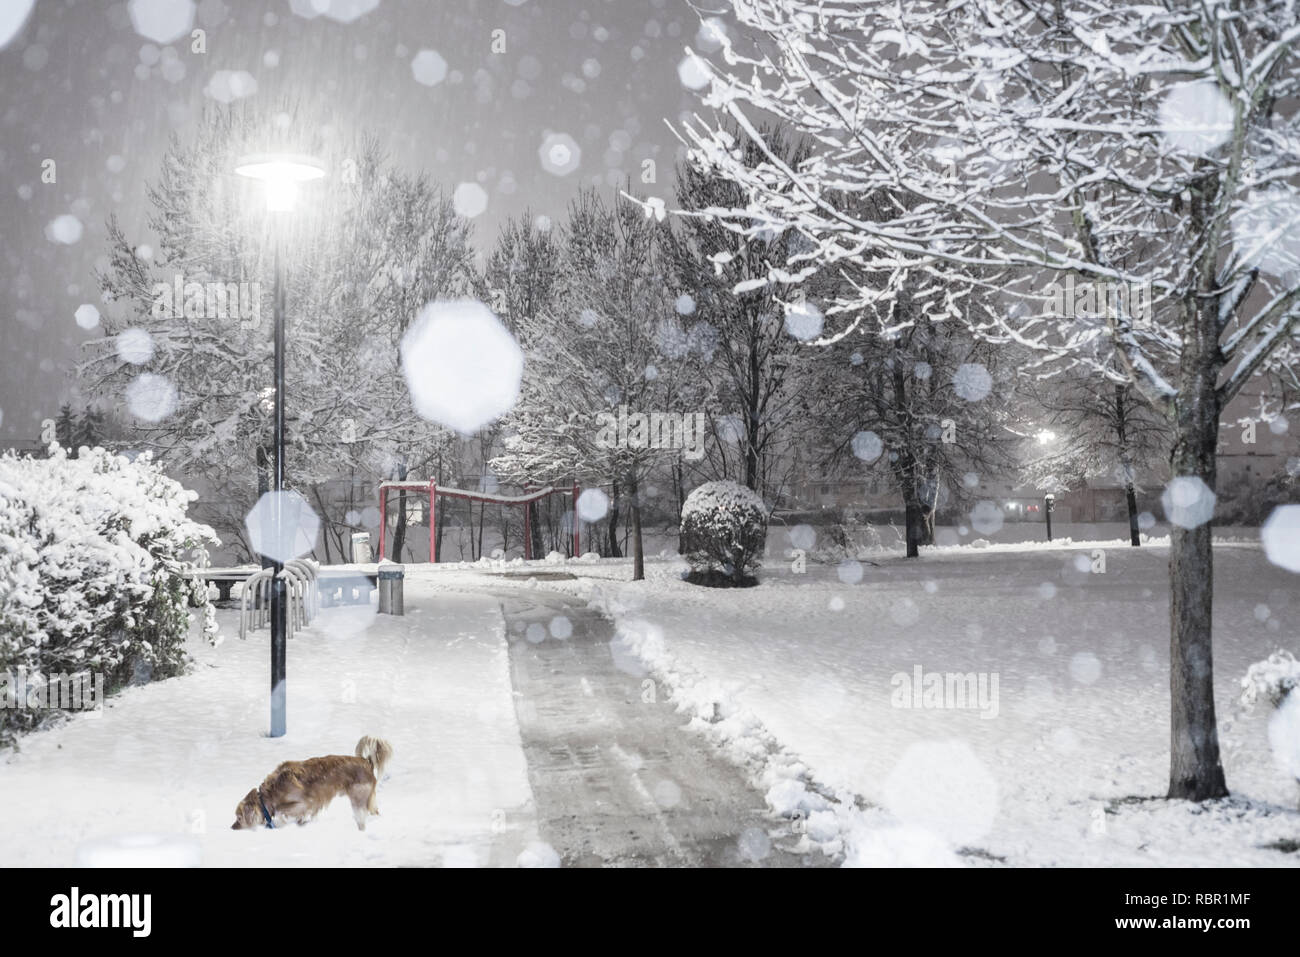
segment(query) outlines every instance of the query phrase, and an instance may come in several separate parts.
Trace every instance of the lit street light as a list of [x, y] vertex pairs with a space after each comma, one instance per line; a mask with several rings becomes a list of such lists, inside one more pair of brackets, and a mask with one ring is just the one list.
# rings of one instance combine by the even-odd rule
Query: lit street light
[[[273, 508], [274, 542], [283, 542], [282, 530], [281, 499], [284, 485], [285, 409], [285, 297], [282, 260], [282, 232], [277, 221], [272, 227], [274, 248], [274, 378], [275, 390], [274, 423]], [[320, 178], [326, 174], [323, 164], [311, 157], [291, 154], [255, 154], [241, 158], [234, 170], [239, 175], [260, 181], [265, 185], [267, 212], [288, 213], [294, 208], [300, 183]], [[287, 597], [282, 560], [277, 558], [272, 562], [273, 574], [271, 593], [271, 737], [284, 736], [286, 729], [286, 669]]]

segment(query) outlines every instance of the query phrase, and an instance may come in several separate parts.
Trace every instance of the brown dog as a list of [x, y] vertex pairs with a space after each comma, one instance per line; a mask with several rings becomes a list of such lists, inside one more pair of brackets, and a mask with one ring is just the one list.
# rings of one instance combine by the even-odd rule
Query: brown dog
[[335, 755], [283, 762], [239, 803], [232, 829], [246, 829], [264, 826], [274, 828], [289, 821], [306, 824], [341, 794], [346, 794], [351, 802], [358, 829], [364, 830], [368, 814], [379, 814], [376, 802], [376, 787], [378, 779], [392, 755], [392, 747], [387, 741], [367, 735], [356, 744], [356, 757]]

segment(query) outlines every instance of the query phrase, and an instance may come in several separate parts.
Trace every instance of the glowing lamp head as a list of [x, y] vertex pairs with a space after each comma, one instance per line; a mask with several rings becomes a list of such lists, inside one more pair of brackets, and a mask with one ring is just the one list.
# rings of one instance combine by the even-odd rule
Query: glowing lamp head
[[237, 174], [263, 182], [266, 190], [267, 210], [274, 212], [287, 212], [294, 208], [300, 183], [322, 178], [325, 174], [324, 164], [314, 158], [298, 154], [252, 154], [241, 158], [235, 168]]

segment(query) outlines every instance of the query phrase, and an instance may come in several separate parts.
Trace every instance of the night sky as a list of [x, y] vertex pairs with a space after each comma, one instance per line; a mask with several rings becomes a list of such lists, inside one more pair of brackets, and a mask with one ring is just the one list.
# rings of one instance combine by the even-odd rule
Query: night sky
[[[449, 193], [462, 182], [481, 183], [490, 199], [474, 222], [477, 248], [490, 248], [502, 220], [528, 210], [558, 219], [578, 187], [597, 182], [611, 193], [630, 176], [645, 193], [669, 197], [678, 143], [664, 122], [700, 105], [679, 78], [678, 66], [699, 29], [699, 15], [683, 0], [207, 0], [197, 3], [192, 28], [205, 31], [206, 53], [192, 53], [190, 31], [167, 45], [137, 33], [128, 4], [94, 0], [39, 0], [21, 29], [0, 52], [0, 171], [4, 282], [0, 290], [0, 415], [0, 442], [32, 440], [65, 400], [79, 401], [71, 370], [85, 342], [102, 334], [100, 328], [82, 329], [74, 317], [82, 303], [101, 304], [94, 271], [106, 254], [105, 219], [115, 212], [132, 241], [147, 243], [145, 183], [156, 179], [169, 134], [192, 132], [204, 108], [235, 92], [275, 102], [296, 99], [326, 113], [340, 136], [373, 133], [399, 167], [426, 172]], [[579, 168], [562, 177], [544, 170], [538, 151], [549, 133], [568, 134], [582, 147]], [[421, 50], [434, 50], [447, 66], [444, 78], [432, 87], [417, 81], [413, 64]], [[51, 240], [50, 223], [70, 214], [83, 226], [81, 238], [69, 245]], [[349, 23], [315, 13], [331, 4], [339, 15], [374, 7]], [[644, 160], [655, 159], [657, 183], [642, 186], [639, 182]], [[142, 7], [185, 8], [185, 0], [136, 0]], [[49, 159], [54, 160], [55, 183], [41, 181]], [[438, 70], [438, 59], [427, 55], [418, 62]], [[4, 7], [22, 6], [22, 0], [0, 0]], [[7, 33], [0, 13], [0, 42]]]

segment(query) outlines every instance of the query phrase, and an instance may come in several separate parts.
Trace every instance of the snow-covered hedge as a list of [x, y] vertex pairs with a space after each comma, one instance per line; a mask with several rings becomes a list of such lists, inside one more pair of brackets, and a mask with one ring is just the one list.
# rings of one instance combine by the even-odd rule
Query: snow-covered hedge
[[[216, 644], [216, 619], [205, 595], [177, 573], [191, 565], [191, 549], [218, 541], [210, 528], [187, 519], [187, 506], [197, 496], [166, 476], [147, 454], [132, 461], [99, 448], [82, 449], [75, 460], [54, 445], [49, 458], [20, 457], [11, 452], [0, 458], [0, 673], [44, 676], [102, 676], [106, 694], [126, 684], [176, 675], [185, 669], [184, 642], [190, 622], [189, 605], [193, 600], [203, 609], [205, 635]], [[0, 711], [0, 745], [19, 731], [39, 726], [52, 711], [8, 706]]]
[[681, 550], [696, 573], [710, 573], [720, 569], [736, 584], [745, 581], [756, 568], [765, 546], [767, 527], [767, 509], [761, 497], [751, 489], [730, 481], [715, 481], [700, 485], [689, 494], [683, 506], [681, 522]]

